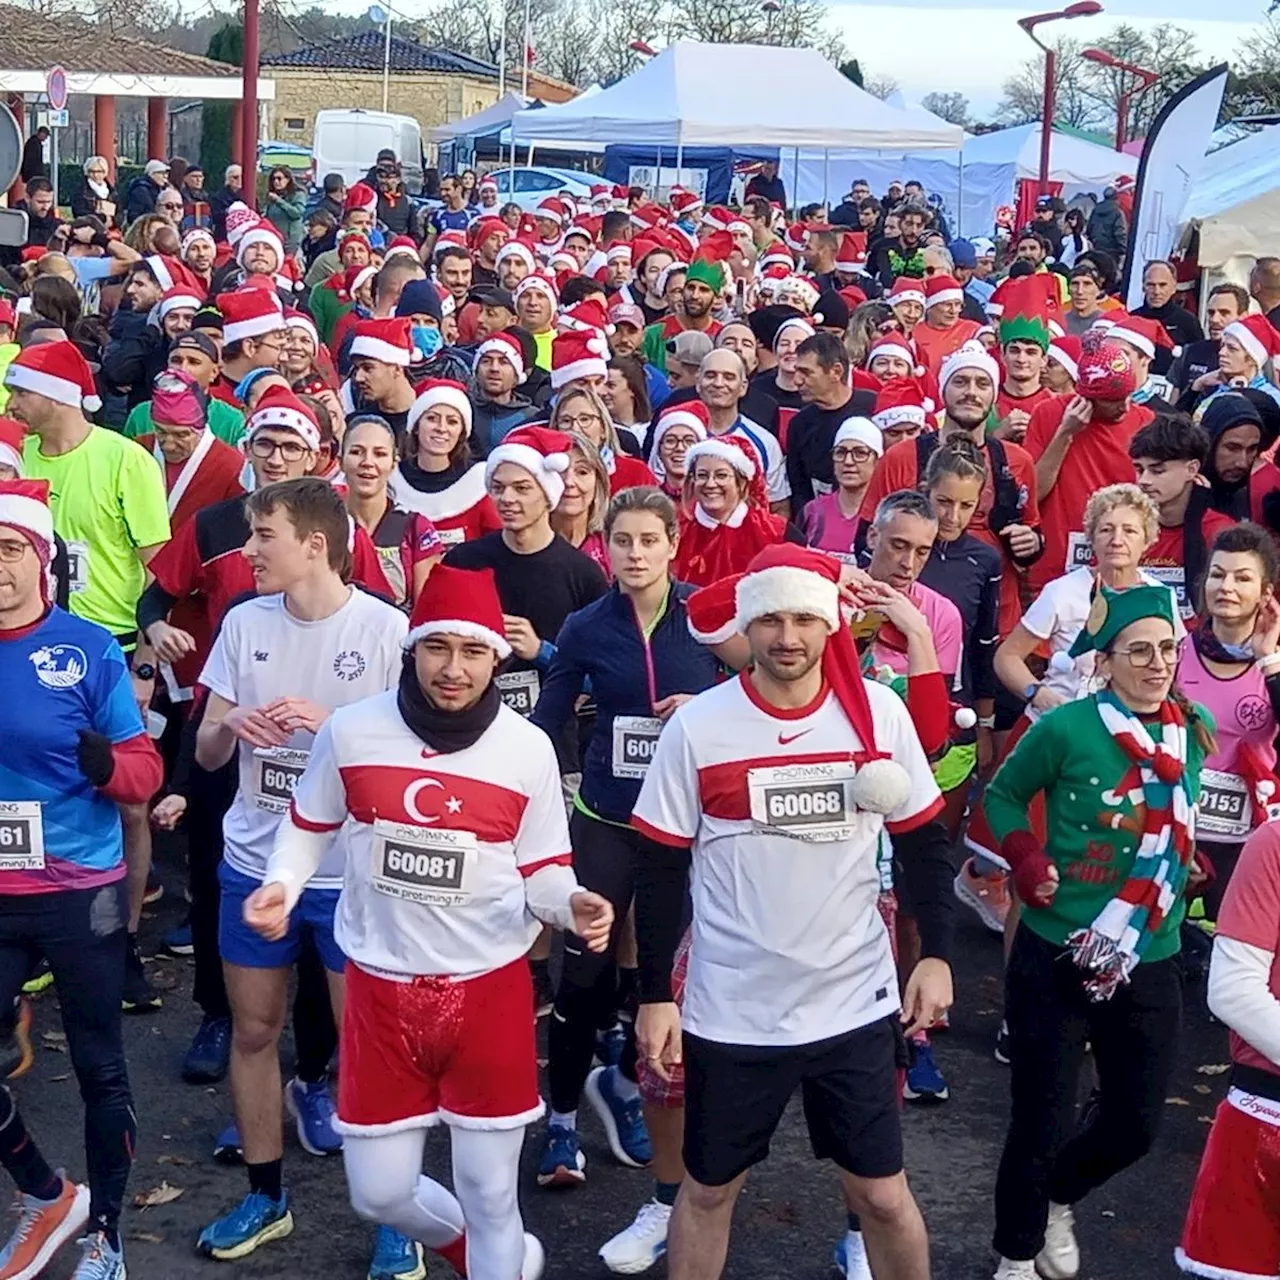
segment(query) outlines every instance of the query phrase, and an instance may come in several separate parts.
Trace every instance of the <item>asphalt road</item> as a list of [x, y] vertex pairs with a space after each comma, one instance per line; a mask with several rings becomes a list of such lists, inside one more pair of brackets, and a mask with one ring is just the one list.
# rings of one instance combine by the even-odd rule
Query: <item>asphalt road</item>
[[[373, 1230], [357, 1220], [347, 1204], [341, 1160], [309, 1157], [288, 1132], [285, 1171], [297, 1223], [294, 1236], [233, 1265], [199, 1259], [192, 1250], [198, 1229], [245, 1193], [244, 1173], [212, 1163], [212, 1139], [230, 1114], [227, 1087], [205, 1088], [182, 1084], [177, 1067], [199, 1019], [190, 997], [190, 961], [155, 959], [147, 968], [166, 995], [163, 1010], [153, 1015], [126, 1019], [126, 1039], [140, 1134], [129, 1199], [166, 1181], [183, 1192], [177, 1200], [142, 1211], [129, 1207], [123, 1223], [131, 1280], [206, 1280], [221, 1273], [246, 1277], [323, 1277], [327, 1280], [364, 1280]], [[963, 908], [956, 967], [957, 999], [950, 1032], [937, 1038], [937, 1056], [952, 1085], [950, 1103], [906, 1113], [907, 1167], [929, 1229], [936, 1280], [988, 1280], [994, 1269], [989, 1247], [992, 1192], [1007, 1112], [1007, 1071], [991, 1055], [999, 1018], [999, 944]], [[1207, 1021], [1201, 988], [1189, 990], [1183, 1049], [1157, 1148], [1150, 1157], [1077, 1208], [1083, 1258], [1081, 1280], [1145, 1280], [1177, 1276], [1172, 1257], [1210, 1116], [1225, 1087], [1225, 1077], [1196, 1069], [1226, 1062], [1226, 1032]], [[810, 1157], [799, 1108], [792, 1105], [767, 1163], [752, 1175], [738, 1208], [726, 1276], [754, 1280], [812, 1280], [831, 1275], [830, 1249], [845, 1225], [835, 1176]], [[615, 1165], [593, 1114], [583, 1108], [584, 1145], [589, 1159], [587, 1185], [569, 1192], [541, 1191], [533, 1180], [540, 1128], [525, 1143], [523, 1208], [527, 1228], [543, 1239], [551, 1280], [598, 1280], [608, 1274], [595, 1256], [600, 1244], [625, 1225], [652, 1187], [646, 1174]], [[14, 1088], [29, 1124], [50, 1160], [83, 1178], [82, 1114], [70, 1065], [60, 1043], [56, 991], [36, 1001], [37, 1064]], [[182, 871], [173, 852], [162, 852], [158, 863], [169, 892], [143, 922], [143, 952], [148, 955], [181, 913]], [[437, 1131], [428, 1143], [428, 1172], [448, 1173], [447, 1136]], [[45, 1274], [53, 1280], [65, 1280], [75, 1263], [68, 1248]], [[429, 1275], [448, 1280], [452, 1269], [435, 1259]], [[650, 1274], [665, 1275], [661, 1262]]]

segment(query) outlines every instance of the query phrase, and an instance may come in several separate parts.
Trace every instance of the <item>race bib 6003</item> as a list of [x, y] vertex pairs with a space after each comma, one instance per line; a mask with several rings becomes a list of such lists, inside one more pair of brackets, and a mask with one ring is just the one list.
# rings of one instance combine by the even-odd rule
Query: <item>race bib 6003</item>
[[256, 808], [275, 813], [288, 812], [296, 784], [306, 768], [310, 753], [305, 750], [286, 748], [259, 748], [254, 750], [254, 792]]

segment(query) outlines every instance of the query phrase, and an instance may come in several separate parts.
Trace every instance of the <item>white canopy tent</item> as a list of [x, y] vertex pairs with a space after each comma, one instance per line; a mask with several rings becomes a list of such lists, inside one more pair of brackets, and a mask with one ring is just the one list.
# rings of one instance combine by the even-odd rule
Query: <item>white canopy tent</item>
[[[1063, 199], [1068, 200], [1085, 190], [1099, 192], [1121, 174], [1136, 175], [1138, 158], [1054, 129], [1050, 142], [1049, 181], [1064, 183]], [[966, 143], [963, 154], [965, 169], [978, 164], [1013, 165], [1016, 179], [1038, 177], [1042, 127], [1038, 122], [975, 136]]]
[[727, 45], [680, 42], [662, 51], [634, 73], [597, 94], [552, 107], [518, 112], [512, 120], [513, 139], [520, 144], [554, 139], [671, 147], [677, 150], [685, 146], [769, 146], [824, 149], [889, 148], [901, 152], [958, 148], [964, 132], [956, 126], [919, 120], [856, 87], [816, 50], [752, 45]]
[[1201, 266], [1233, 279], [1246, 279], [1251, 262], [1261, 256], [1275, 255], [1280, 245], [1280, 145], [1280, 127], [1273, 125], [1207, 155], [1199, 182], [1191, 190], [1186, 209], [1187, 230], [1200, 229], [1198, 260]]

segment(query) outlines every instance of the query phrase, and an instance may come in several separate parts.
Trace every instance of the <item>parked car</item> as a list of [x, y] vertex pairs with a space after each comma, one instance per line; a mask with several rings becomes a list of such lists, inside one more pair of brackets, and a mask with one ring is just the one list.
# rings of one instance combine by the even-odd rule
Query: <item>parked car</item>
[[314, 182], [314, 171], [311, 153], [307, 148], [288, 142], [269, 141], [258, 144], [258, 172], [263, 176], [279, 166], [291, 171], [299, 187], [307, 191]]
[[532, 211], [542, 199], [566, 191], [576, 199], [589, 200], [591, 185], [602, 181], [599, 177], [586, 172], [542, 166], [518, 166], [490, 171], [487, 175], [497, 181], [499, 203], [504, 204], [513, 201], [526, 211]]

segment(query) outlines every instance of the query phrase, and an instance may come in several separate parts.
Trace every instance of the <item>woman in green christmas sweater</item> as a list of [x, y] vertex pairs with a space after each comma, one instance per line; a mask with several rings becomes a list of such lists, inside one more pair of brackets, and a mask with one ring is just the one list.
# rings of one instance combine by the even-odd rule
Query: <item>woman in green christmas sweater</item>
[[[1177, 657], [1172, 596], [1164, 586], [1138, 586], [1119, 593], [1101, 587], [1070, 656], [1095, 652], [1100, 692], [1049, 711], [1023, 736], [987, 788], [986, 811], [1024, 909], [1007, 967], [1006, 1010], [1011, 1042], [1012, 1115], [997, 1179], [994, 1246], [1001, 1257], [995, 1280], [1069, 1280], [1080, 1271], [1070, 1206], [1150, 1150], [1162, 1112], [1180, 1024], [1179, 927], [1184, 914], [1184, 892], [1194, 869], [1194, 812], [1202, 764], [1213, 743], [1209, 715], [1172, 689]], [[1091, 1045], [1100, 1083], [1095, 1102], [1075, 1127], [1078, 1076], [1087, 1045]], [[1045, 797], [1048, 835], [1043, 847], [1028, 828], [1028, 808], [1038, 792]]]

